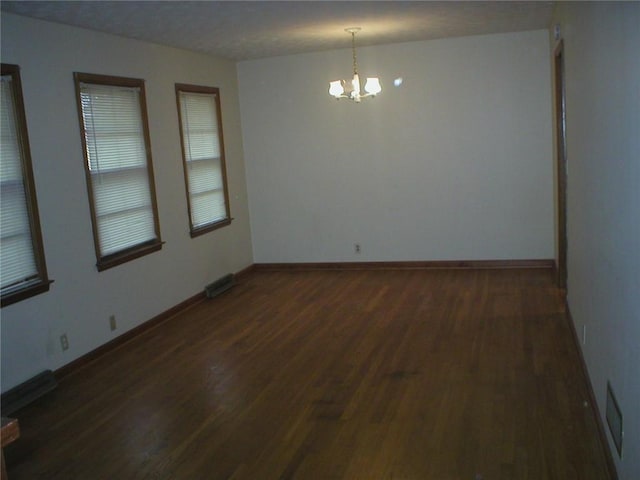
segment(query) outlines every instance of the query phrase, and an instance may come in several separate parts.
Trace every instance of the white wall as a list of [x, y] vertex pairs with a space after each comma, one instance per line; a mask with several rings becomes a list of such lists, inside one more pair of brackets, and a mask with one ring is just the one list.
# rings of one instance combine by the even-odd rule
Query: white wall
[[[238, 271], [252, 262], [235, 63], [184, 51], [12, 15], [2, 12], [2, 62], [18, 64], [21, 68], [22, 83], [47, 264], [50, 277], [55, 280], [49, 292], [1, 309], [1, 334], [2, 392], [45, 369], [56, 369], [201, 291], [205, 285], [227, 273]], [[166, 242], [161, 251], [100, 273], [96, 269], [73, 79], [73, 71], [145, 78], [150, 131], [162, 239]], [[194, 239], [190, 239], [182, 167], [174, 86], [176, 82], [220, 86], [233, 225]], [[61, 352], [59, 335], [68, 334], [71, 349]], [[117, 317], [118, 331], [110, 332], [108, 318], [112, 313]]]
[[[350, 76], [350, 49], [241, 62], [238, 66], [244, 144], [255, 262], [376, 261], [515, 259], [552, 259], [554, 255], [553, 171], [549, 43], [546, 30], [360, 48], [358, 54], [361, 75], [380, 75], [384, 90], [379, 97], [356, 104], [332, 99], [327, 93], [328, 81]], [[353, 243], [362, 244], [362, 254], [354, 255]], [[403, 77], [402, 86], [394, 88], [393, 79]]]
[[624, 443], [624, 460], [620, 460], [611, 442], [620, 480], [640, 479], [640, 3], [560, 2], [555, 16], [563, 31], [566, 80], [568, 183], [568, 299], [578, 333], [586, 325], [586, 344], [582, 346], [600, 412], [605, 412], [606, 385], [609, 380], [622, 410], [625, 434]]

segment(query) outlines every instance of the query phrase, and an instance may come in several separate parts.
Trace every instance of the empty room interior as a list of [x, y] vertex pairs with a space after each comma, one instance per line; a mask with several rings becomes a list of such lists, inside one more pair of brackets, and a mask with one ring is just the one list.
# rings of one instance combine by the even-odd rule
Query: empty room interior
[[3, 479], [392, 479], [473, 480], [521, 479], [636, 480], [640, 475], [640, 2], [466, 2], [374, 1], [209, 2], [1, 1], [2, 118], [2, 259], [1, 362]]

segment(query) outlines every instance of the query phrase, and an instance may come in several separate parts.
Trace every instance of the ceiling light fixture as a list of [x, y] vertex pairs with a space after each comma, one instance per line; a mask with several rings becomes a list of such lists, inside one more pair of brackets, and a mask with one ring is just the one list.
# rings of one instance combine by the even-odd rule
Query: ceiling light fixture
[[367, 77], [364, 89], [365, 93], [361, 93], [362, 91], [357, 66], [355, 43], [355, 34], [362, 29], [359, 27], [351, 27], [344, 30], [352, 35], [353, 74], [352, 80], [338, 80], [330, 82], [329, 90], [329, 94], [337, 99], [346, 98], [359, 103], [363, 97], [374, 97], [383, 90], [378, 77]]

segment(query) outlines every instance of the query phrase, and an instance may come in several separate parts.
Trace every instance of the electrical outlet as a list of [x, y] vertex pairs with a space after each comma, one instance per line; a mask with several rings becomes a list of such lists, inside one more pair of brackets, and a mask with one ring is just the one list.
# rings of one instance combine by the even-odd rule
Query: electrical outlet
[[356, 254], [360, 254], [361, 252], [361, 245], [359, 243], [355, 243], [354, 246], [354, 251]]
[[64, 334], [60, 336], [60, 340], [62, 351], [64, 351], [68, 350], [69, 346], [69, 342], [68, 339], [67, 334]]
[[112, 331], [116, 330], [117, 326], [115, 315], [110, 315], [109, 320], [110, 330]]

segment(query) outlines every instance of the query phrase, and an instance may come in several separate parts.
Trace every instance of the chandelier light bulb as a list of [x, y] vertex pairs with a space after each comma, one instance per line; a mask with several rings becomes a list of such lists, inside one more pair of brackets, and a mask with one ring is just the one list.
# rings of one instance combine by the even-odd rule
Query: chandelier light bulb
[[365, 86], [365, 90], [368, 94], [375, 95], [381, 92], [382, 88], [379, 79], [376, 77], [368, 77]]
[[344, 93], [344, 89], [340, 80], [336, 80], [338, 81], [334, 81], [330, 82], [329, 93], [331, 95], [337, 98], [340, 98]]

